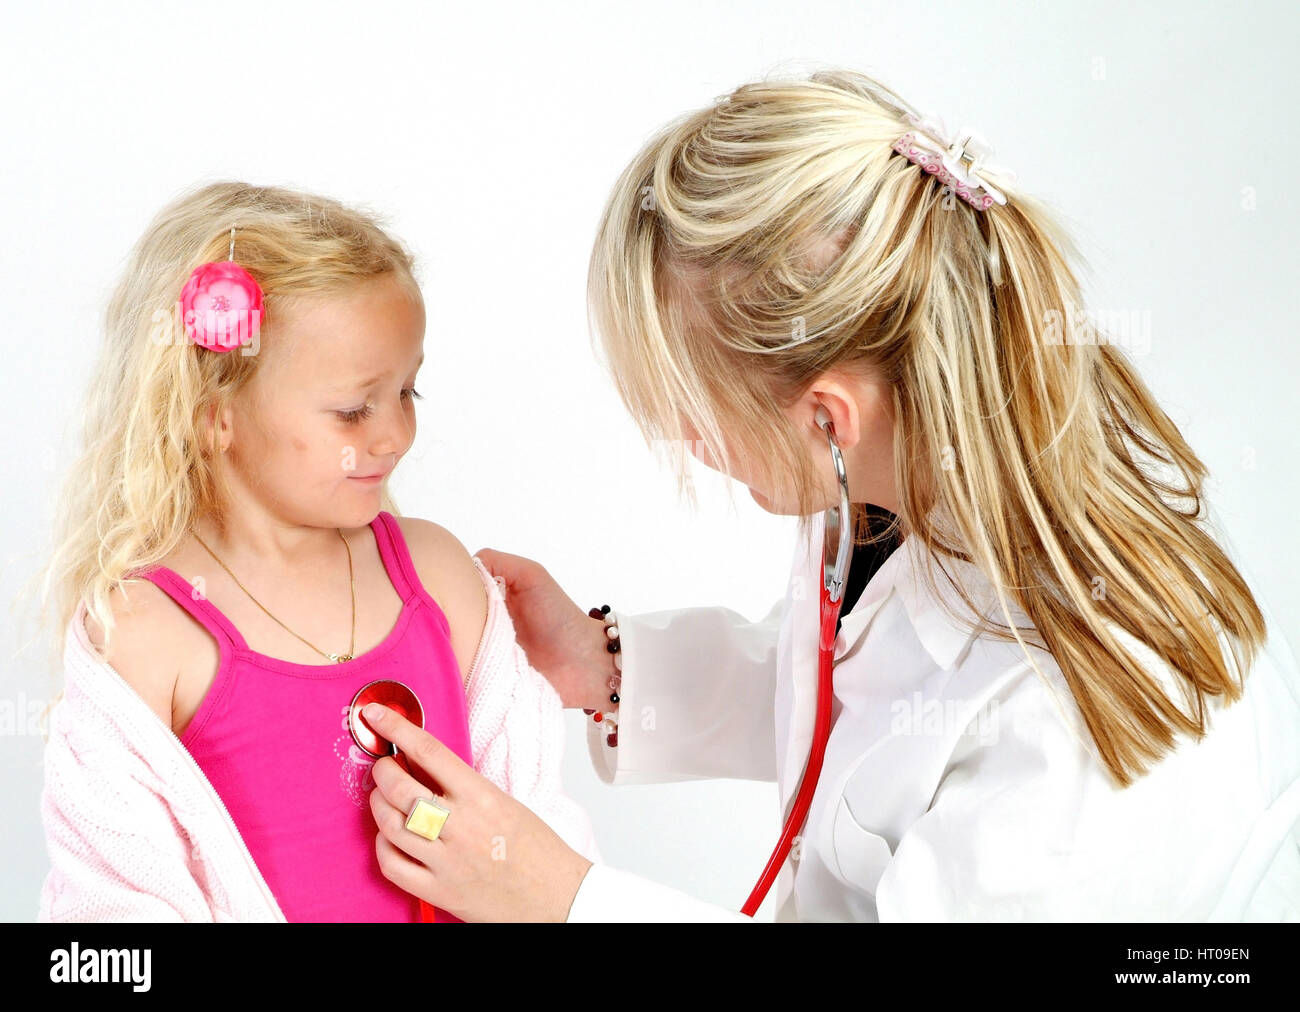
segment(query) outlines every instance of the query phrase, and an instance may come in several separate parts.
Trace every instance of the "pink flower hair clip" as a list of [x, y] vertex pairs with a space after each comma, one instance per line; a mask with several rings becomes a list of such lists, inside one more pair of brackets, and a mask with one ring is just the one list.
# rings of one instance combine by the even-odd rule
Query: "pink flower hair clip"
[[1010, 186], [1017, 180], [1017, 174], [1009, 169], [984, 163], [984, 158], [995, 151], [981, 135], [964, 126], [955, 136], [950, 136], [938, 116], [932, 113], [922, 117], [909, 114], [906, 119], [914, 128], [896, 141], [891, 147], [927, 172], [936, 176], [962, 199], [981, 210], [987, 210], [994, 202], [1005, 206], [1007, 198], [997, 185]]
[[231, 228], [229, 260], [205, 263], [194, 269], [181, 291], [180, 310], [187, 338], [195, 344], [215, 352], [224, 353], [244, 345], [255, 344], [261, 326], [263, 295], [260, 285], [245, 269], [233, 260], [235, 228]]

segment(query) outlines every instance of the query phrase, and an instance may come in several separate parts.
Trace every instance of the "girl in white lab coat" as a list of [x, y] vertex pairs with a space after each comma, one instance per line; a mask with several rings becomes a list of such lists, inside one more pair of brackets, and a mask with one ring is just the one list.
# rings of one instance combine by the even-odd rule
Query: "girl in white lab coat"
[[[1046, 206], [1010, 185], [1010, 174], [954, 157], [917, 164], [955, 140], [876, 81], [850, 72], [821, 72], [804, 81], [753, 83], [661, 130], [618, 179], [599, 227], [588, 280], [593, 315], [618, 392], [648, 439], [663, 439], [741, 481], [765, 510], [802, 518], [786, 597], [756, 624], [722, 607], [617, 617], [619, 652], [608, 653], [606, 620], [592, 621], [534, 561], [486, 550], [478, 555], [504, 583], [521, 645], [568, 705], [601, 711], [589, 743], [598, 773], [611, 784], [720, 776], [775, 780], [787, 809], [799, 784], [812, 734], [822, 511], [839, 500], [820, 409], [828, 414], [845, 462], [858, 539], [858, 585], [844, 605], [836, 648], [834, 720], [821, 777], [799, 844], [778, 881], [778, 920], [1300, 918], [1300, 693], [1293, 656], [1206, 523], [1201, 496], [1206, 470], [1110, 335], [1093, 330], [1081, 307], [1077, 251]], [[374, 769], [381, 864], [393, 880], [461, 917], [535, 915], [547, 868], [573, 868], [576, 856], [534, 819], [413, 728], [390, 728], [399, 745], [424, 751], [452, 815], [433, 844], [402, 827], [419, 787], [387, 760]], [[740, 915], [600, 864], [578, 886], [546, 894], [556, 920], [740, 919]], [[504, 867], [471, 843], [484, 834], [515, 841]]]

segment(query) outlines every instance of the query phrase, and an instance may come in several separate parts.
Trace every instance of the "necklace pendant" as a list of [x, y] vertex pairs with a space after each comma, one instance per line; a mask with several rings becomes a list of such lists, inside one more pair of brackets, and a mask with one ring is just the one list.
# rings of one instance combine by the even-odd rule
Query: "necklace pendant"
[[349, 654], [338, 655], [334, 654], [329, 654], [327, 655], [332, 661], [339, 662], [346, 662], [354, 659], [353, 655]]

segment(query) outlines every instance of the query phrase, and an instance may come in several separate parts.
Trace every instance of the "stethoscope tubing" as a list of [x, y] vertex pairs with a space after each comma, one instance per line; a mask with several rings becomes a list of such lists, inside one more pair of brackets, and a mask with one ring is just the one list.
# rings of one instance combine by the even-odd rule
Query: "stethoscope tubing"
[[818, 664], [818, 686], [813, 741], [794, 804], [786, 820], [780, 838], [741, 912], [751, 918], [757, 912], [792, 848], [794, 839], [803, 827], [819, 780], [830, 730], [836, 626], [841, 609], [852, 549], [852, 526], [845, 467], [828, 415], [819, 407], [818, 420], [826, 431], [839, 485], [840, 505], [827, 510], [824, 529], [823, 568], [819, 599]]

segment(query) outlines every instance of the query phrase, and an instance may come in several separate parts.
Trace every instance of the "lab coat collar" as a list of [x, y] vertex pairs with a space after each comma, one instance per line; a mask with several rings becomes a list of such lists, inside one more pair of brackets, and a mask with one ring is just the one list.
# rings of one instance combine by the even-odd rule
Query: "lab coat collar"
[[[941, 561], [924, 547], [916, 536], [908, 536], [873, 575], [852, 609], [841, 617], [835, 655], [837, 660], [855, 648], [878, 610], [877, 604], [893, 593], [897, 593], [905, 608], [918, 639], [932, 659], [944, 670], [953, 670], [976, 633], [968, 619], [974, 617], [952, 581], [959, 581], [980, 608], [980, 615], [996, 615], [998, 609], [992, 584], [974, 564], [946, 557]], [[815, 568], [819, 565], [824, 516], [820, 515], [813, 529], [810, 547], [817, 546], [810, 560]], [[927, 569], [932, 563], [935, 591], [926, 587]]]

